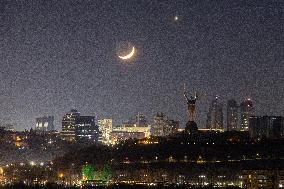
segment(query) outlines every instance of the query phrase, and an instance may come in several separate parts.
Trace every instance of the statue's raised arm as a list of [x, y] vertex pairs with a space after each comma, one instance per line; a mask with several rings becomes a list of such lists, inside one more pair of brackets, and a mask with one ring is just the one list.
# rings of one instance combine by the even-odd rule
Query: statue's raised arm
[[184, 96], [187, 102], [189, 102], [189, 99], [186, 93], [186, 91], [184, 91]]
[[198, 93], [195, 91], [195, 96], [194, 97], [196, 101], [199, 97]]
[[183, 94], [187, 102], [188, 104], [190, 100], [187, 95], [186, 91], [185, 82], [184, 85]]

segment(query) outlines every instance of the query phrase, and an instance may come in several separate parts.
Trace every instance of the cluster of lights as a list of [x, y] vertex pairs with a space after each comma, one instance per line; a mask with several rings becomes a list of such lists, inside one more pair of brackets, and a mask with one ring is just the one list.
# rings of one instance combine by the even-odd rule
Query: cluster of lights
[[139, 139], [138, 144], [145, 144], [143, 145], [152, 144], [157, 144], [160, 142], [156, 141], [154, 141], [147, 139], [143, 139], [145, 140], [140, 140]]

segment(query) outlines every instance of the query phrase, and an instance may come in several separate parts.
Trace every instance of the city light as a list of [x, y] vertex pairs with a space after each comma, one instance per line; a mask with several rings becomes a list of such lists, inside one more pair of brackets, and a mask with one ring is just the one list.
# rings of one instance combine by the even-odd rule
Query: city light
[[22, 189], [95, 189], [136, 189], [233, 188], [237, 189], [284, 188], [284, 67], [283, 56], [284, 0], [218, 1], [175, 1], [171, 0], [137, 1], [130, 0], [118, 1], [73, 0], [57, 1], [7, 0], [0, 3], [0, 75], [1, 79], [0, 138], [0, 189], [11, 188]]

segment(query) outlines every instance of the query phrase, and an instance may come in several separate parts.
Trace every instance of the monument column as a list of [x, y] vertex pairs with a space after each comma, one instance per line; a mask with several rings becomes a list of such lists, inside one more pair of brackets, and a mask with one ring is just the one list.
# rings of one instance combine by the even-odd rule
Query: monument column
[[196, 101], [198, 98], [196, 91], [194, 95], [195, 96], [190, 96], [190, 98], [188, 98], [187, 94], [184, 88], [184, 96], [186, 100], [187, 104], [188, 121], [187, 121], [185, 129], [185, 132], [189, 134], [190, 135], [194, 135], [198, 132], [198, 128], [196, 122], [194, 121], [195, 117], [195, 111]]

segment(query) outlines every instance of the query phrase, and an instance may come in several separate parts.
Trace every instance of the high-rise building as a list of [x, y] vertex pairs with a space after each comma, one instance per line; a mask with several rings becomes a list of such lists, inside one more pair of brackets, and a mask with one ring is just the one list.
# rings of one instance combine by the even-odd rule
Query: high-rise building
[[243, 131], [248, 131], [249, 129], [249, 119], [252, 115], [253, 117], [254, 112], [252, 100], [248, 98], [249, 99], [245, 99], [240, 105], [240, 130]]
[[162, 112], [161, 114], [157, 113], [154, 117], [154, 123], [151, 127], [151, 135], [156, 136], [167, 136], [169, 135], [177, 132], [179, 127], [179, 121], [171, 120], [169, 120]]
[[98, 141], [99, 135], [99, 129], [95, 122], [95, 117], [93, 116], [80, 116], [76, 118], [75, 123], [75, 136], [76, 140], [90, 140], [96, 142]]
[[138, 114], [129, 119], [128, 125], [129, 124], [135, 124], [139, 126], [147, 126], [147, 120], [145, 115], [141, 113], [138, 112]]
[[39, 132], [45, 132], [54, 130], [54, 116], [43, 116], [45, 117], [36, 118], [36, 123], [35, 130]]
[[102, 143], [107, 144], [111, 143], [110, 140], [110, 134], [112, 131], [112, 119], [100, 119], [99, 121], [98, 119], [99, 131], [101, 132], [102, 138]]
[[64, 115], [62, 121], [62, 128], [61, 135], [64, 140], [70, 141], [74, 141], [75, 139], [75, 134], [76, 120], [80, 115], [80, 114], [77, 110], [73, 109], [72, 110]]
[[7, 123], [7, 124], [0, 125], [0, 129], [1, 128], [6, 131], [15, 132], [15, 129], [13, 124], [11, 124]]
[[218, 101], [218, 97], [216, 97], [212, 102], [209, 108], [209, 110], [207, 115], [206, 128], [212, 130], [223, 130], [223, 104], [222, 104]]
[[167, 120], [166, 116], [162, 113], [161, 114], [157, 113], [154, 117], [154, 123], [151, 127], [151, 135], [156, 136], [165, 136], [165, 132], [167, 125], [166, 120]]
[[275, 168], [271, 168], [263, 166], [262, 168], [248, 168], [243, 170], [242, 173], [242, 188], [250, 189], [254, 189], [263, 188], [261, 189], [283, 188], [284, 180], [284, 170], [282, 169]]
[[239, 130], [238, 124], [239, 112], [238, 114], [239, 107], [237, 103], [234, 99], [232, 99], [227, 101], [227, 130], [230, 131], [235, 130]]
[[284, 138], [284, 117], [278, 116], [251, 116], [249, 119], [249, 132], [251, 137], [255, 139], [270, 138], [276, 139], [283, 138]]
[[179, 126], [179, 121], [173, 120], [171, 119], [167, 121], [169, 126], [170, 130], [169, 134], [173, 134], [178, 132]]

